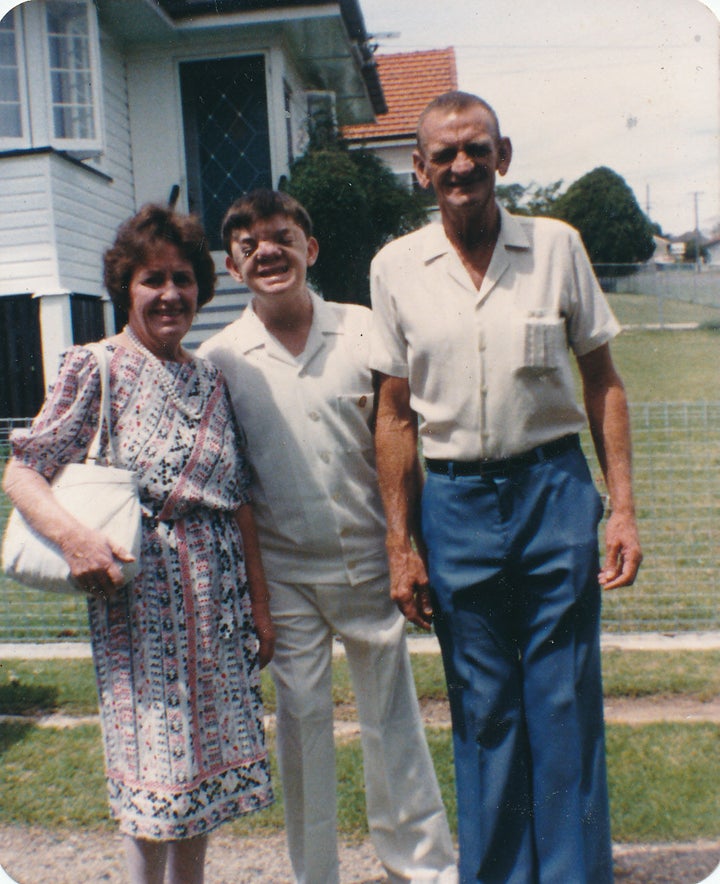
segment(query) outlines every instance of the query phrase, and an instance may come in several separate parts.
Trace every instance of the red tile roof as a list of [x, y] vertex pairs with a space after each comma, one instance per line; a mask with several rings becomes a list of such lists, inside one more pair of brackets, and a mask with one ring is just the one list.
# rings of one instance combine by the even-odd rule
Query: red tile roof
[[421, 112], [431, 99], [444, 92], [458, 88], [454, 48], [450, 48], [375, 56], [380, 80], [389, 113], [378, 116], [375, 123], [347, 126], [342, 129], [343, 138], [353, 141], [387, 140], [394, 138], [414, 137], [418, 118]]

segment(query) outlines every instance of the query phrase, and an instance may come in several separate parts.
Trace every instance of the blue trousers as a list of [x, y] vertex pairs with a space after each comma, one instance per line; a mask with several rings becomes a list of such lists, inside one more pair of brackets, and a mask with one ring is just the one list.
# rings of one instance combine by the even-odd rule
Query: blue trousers
[[422, 504], [423, 534], [427, 547], [437, 635], [441, 646], [452, 714], [462, 884], [607, 884], [613, 880], [606, 774], [600, 656], [600, 608], [598, 526], [603, 508], [581, 451], [570, 451], [549, 460], [496, 477], [427, 475]]

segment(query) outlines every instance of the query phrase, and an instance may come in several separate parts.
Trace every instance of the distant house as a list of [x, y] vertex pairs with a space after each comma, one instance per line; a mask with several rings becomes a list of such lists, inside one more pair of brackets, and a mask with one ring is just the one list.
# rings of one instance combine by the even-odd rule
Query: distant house
[[671, 253], [677, 261], [694, 261], [698, 247], [700, 250], [700, 257], [702, 262], [706, 263], [706, 249], [710, 242], [700, 231], [689, 231], [681, 235], [671, 239], [670, 249]]
[[656, 265], [672, 264], [676, 260], [671, 250], [671, 239], [657, 235], [653, 235], [655, 248], [649, 262]]
[[445, 92], [458, 89], [455, 53], [453, 48], [440, 49], [397, 54], [377, 55], [376, 60], [380, 80], [388, 112], [373, 122], [342, 126], [342, 135], [351, 147], [364, 147], [376, 154], [410, 187], [414, 184], [412, 155], [416, 142], [416, 128], [419, 115], [431, 99]]
[[[44, 0], [29, 0], [8, 13], [0, 23], [0, 340], [0, 417], [34, 415], [56, 370], [60, 352], [69, 345], [96, 339], [115, 330], [116, 318], [101, 285], [102, 256], [120, 222], [146, 202], [176, 200], [179, 208], [201, 215], [213, 247], [219, 249], [218, 225], [226, 206], [243, 191], [255, 186], [275, 186], [305, 145], [308, 116], [314, 102], [330, 99], [339, 124], [365, 124], [385, 111], [382, 89], [357, 0]], [[191, 347], [236, 314], [248, 295], [222, 274], [217, 298], [202, 312], [187, 341]], [[218, 250], [218, 271], [225, 270]]]
[[707, 255], [707, 259], [706, 263], [714, 268], [720, 266], [720, 238], [712, 238], [706, 242], [705, 248]]

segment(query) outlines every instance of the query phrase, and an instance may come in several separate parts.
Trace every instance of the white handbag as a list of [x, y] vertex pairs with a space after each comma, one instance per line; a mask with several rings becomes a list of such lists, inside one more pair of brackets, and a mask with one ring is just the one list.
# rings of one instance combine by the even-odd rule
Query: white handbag
[[[141, 546], [141, 510], [136, 476], [132, 471], [96, 463], [104, 420], [110, 433], [109, 367], [104, 344], [88, 344], [100, 365], [101, 397], [99, 426], [84, 463], [66, 465], [51, 482], [51, 490], [59, 504], [86, 526], [99, 530], [129, 551], [136, 560], [129, 563], [118, 562], [126, 585], [139, 573]], [[71, 578], [69, 566], [56, 546], [29, 526], [17, 509], [13, 509], [7, 524], [2, 547], [2, 565], [5, 575], [24, 585], [52, 592], [69, 593], [84, 592]], [[108, 453], [113, 456], [112, 436]]]

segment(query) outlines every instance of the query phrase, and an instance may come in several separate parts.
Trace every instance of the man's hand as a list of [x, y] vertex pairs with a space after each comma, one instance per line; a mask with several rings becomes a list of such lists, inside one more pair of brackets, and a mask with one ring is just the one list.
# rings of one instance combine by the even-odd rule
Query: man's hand
[[429, 630], [432, 622], [432, 610], [429, 589], [429, 582], [425, 565], [420, 555], [413, 549], [390, 552], [391, 597], [408, 621], [425, 630]]
[[609, 590], [631, 585], [635, 580], [643, 557], [641, 550], [637, 526], [634, 516], [621, 513], [613, 512], [607, 521], [605, 540], [606, 552], [604, 566], [599, 575], [599, 582], [604, 589]]

